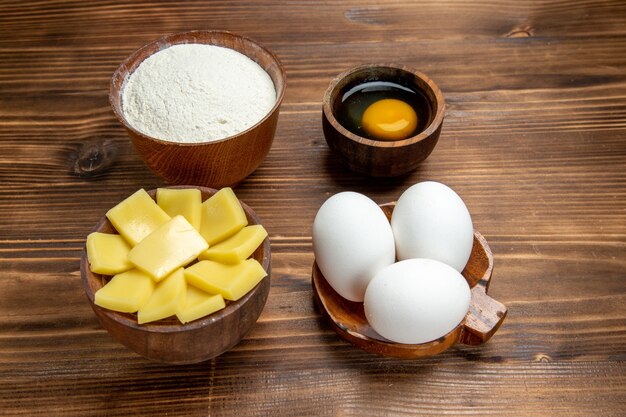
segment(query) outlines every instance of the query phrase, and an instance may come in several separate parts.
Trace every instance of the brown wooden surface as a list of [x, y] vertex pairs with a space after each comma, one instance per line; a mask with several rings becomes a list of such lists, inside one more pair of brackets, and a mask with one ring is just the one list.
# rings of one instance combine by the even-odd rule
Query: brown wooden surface
[[[407, 416], [412, 415], [623, 416], [626, 409], [626, 7], [624, 1], [568, 0], [545, 1], [448, 2], [434, 1], [412, 2], [111, 2], [3, 1], [0, 5], [0, 407], [1, 415], [49, 416], [156, 415], [183, 416]], [[141, 161], [109, 107], [107, 94], [111, 75], [120, 62], [136, 48], [167, 33], [194, 29], [226, 29], [254, 38], [274, 51], [284, 64], [289, 79], [274, 144], [262, 166], [235, 190], [266, 224], [272, 243], [272, 285], [266, 308], [250, 334], [230, 352], [201, 365], [165, 366], [147, 361], [113, 340], [99, 325], [86, 300], [80, 283], [79, 260], [86, 233], [112, 204], [140, 187], [154, 188], [163, 184]], [[503, 326], [486, 345], [455, 347], [434, 358], [407, 361], [377, 357], [345, 343], [322, 320], [312, 299], [310, 275], [313, 258], [310, 229], [316, 210], [329, 195], [346, 189], [365, 193], [379, 203], [395, 200], [407, 186], [424, 179], [441, 181], [453, 187], [466, 201], [477, 229], [486, 237], [494, 254], [494, 275], [489, 294], [510, 309]], [[332, 77], [355, 64], [390, 60], [416, 67], [438, 83], [446, 99], [447, 112], [438, 146], [415, 173], [393, 180], [364, 179], [344, 169], [326, 147], [321, 128], [321, 98]]]

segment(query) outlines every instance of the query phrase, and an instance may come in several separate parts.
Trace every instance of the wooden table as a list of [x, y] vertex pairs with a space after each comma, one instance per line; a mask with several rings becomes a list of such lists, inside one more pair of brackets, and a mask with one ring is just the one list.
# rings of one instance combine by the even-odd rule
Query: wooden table
[[[618, 1], [575, 1], [525, 2], [504, 0], [495, 2], [259, 2], [45, 2], [3, 1], [0, 9], [0, 415], [55, 416], [128, 415], [209, 416], [392, 416], [407, 415], [626, 416], [626, 3]], [[163, 34], [194, 29], [224, 29], [250, 36], [272, 49], [283, 62], [289, 78], [274, 145], [262, 166], [235, 190], [257, 212], [270, 232], [272, 244], [272, 286], [267, 306], [251, 333], [233, 350], [209, 362], [190, 366], [166, 366], [145, 360], [117, 343], [101, 328], [86, 301], [80, 282], [79, 259], [88, 231], [109, 207], [140, 187], [155, 188], [164, 183], [145, 167], [110, 110], [107, 94], [111, 73], [130, 52]], [[397, 360], [367, 354], [340, 340], [314, 308], [310, 280], [312, 260], [311, 225], [318, 207], [332, 194], [347, 190], [363, 192], [379, 203], [394, 200], [410, 185], [421, 180], [437, 180], [452, 186], [466, 201], [477, 229], [487, 238], [496, 256], [491, 295], [507, 305], [510, 313], [498, 333], [483, 347], [457, 347], [428, 360]], [[444, 93], [448, 106], [441, 139], [433, 154], [412, 174], [398, 179], [367, 179], [347, 171], [328, 150], [321, 130], [321, 98], [331, 78], [352, 65], [388, 60], [413, 66], [432, 76]]]

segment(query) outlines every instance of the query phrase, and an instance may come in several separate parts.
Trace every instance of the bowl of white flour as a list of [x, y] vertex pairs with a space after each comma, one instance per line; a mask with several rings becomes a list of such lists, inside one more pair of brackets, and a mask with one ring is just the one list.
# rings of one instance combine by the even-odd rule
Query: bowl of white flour
[[236, 185], [256, 169], [268, 153], [274, 138], [280, 106], [285, 93], [285, 72], [276, 56], [253, 40], [230, 32], [214, 31], [199, 31], [168, 35], [141, 48], [126, 59], [115, 72], [111, 80], [110, 100], [114, 114], [125, 128], [138, 152], [149, 168], [172, 184], [193, 184], [217, 188]]

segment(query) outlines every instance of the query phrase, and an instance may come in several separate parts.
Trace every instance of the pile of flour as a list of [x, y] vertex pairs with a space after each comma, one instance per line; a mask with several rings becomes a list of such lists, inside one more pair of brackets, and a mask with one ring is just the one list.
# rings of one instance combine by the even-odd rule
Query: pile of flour
[[258, 122], [269, 113], [276, 101], [276, 92], [271, 78], [258, 64], [246, 56], [234, 50], [217, 46], [198, 44], [181, 44], [172, 46], [156, 53], [143, 61], [125, 82], [122, 95], [122, 106], [124, 115], [129, 124], [144, 134], [166, 141], [193, 143], [217, 140], [244, 131]]

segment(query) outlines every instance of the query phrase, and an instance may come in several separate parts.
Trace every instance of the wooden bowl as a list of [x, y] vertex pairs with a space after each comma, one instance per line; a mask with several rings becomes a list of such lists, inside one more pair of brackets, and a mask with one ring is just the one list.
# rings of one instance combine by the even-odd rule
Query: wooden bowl
[[[443, 95], [435, 83], [422, 73], [403, 65], [389, 64], [370, 64], [355, 67], [344, 72], [332, 80], [323, 98], [323, 132], [328, 145], [343, 163], [357, 173], [375, 177], [394, 177], [410, 172], [418, 166], [420, 162], [427, 158], [435, 147], [440, 134], [445, 112], [445, 103]], [[362, 83], [371, 81], [391, 81], [422, 93], [429, 103], [431, 116], [426, 128], [414, 136], [403, 140], [391, 141], [381, 141], [369, 139], [353, 133], [340, 124], [335, 116], [345, 93], [350, 89]]]
[[[175, 364], [185, 364], [202, 362], [217, 356], [235, 346], [253, 326], [261, 313], [266, 302], [270, 287], [271, 264], [270, 241], [267, 237], [252, 255], [263, 267], [267, 273], [266, 277], [242, 298], [236, 301], [227, 301], [224, 309], [205, 317], [182, 325], [176, 318], [172, 317], [151, 323], [139, 325], [135, 314], [120, 313], [94, 305], [94, 293], [105, 284], [107, 277], [91, 272], [87, 258], [86, 249], [83, 249], [80, 266], [82, 282], [88, 301], [103, 327], [116, 339], [128, 348], [149, 359], [161, 362]], [[90, 232], [118, 233], [104, 215]], [[260, 220], [249, 206], [241, 202], [250, 225], [260, 224]], [[172, 188], [200, 188], [203, 201], [214, 194], [217, 190], [201, 187], [190, 187], [181, 186]], [[156, 189], [147, 192], [154, 200], [156, 193]]]
[[[368, 323], [364, 314], [363, 303], [348, 301], [335, 292], [328, 283], [316, 264], [313, 265], [312, 276], [313, 294], [321, 313], [340, 337], [360, 348], [381, 355], [408, 359], [435, 355], [458, 343], [470, 345], [480, 345], [490, 339], [502, 323], [507, 313], [506, 307], [486, 294], [490, 282], [493, 269], [493, 255], [485, 239], [479, 232], [475, 230], [473, 246], [469, 261], [462, 273], [471, 287], [471, 297], [470, 308], [463, 321], [452, 331], [436, 340], [421, 344], [404, 344], [392, 342], [378, 334]], [[390, 220], [396, 202], [380, 205]]]
[[[272, 144], [277, 124], [280, 106], [284, 97], [286, 82], [285, 72], [280, 62], [274, 54], [251, 39], [228, 32], [218, 31], [198, 31], [168, 35], [141, 48], [128, 57], [114, 73], [111, 81], [109, 98], [114, 113], [129, 135], [135, 148], [149, 168], [168, 182], [174, 184], [194, 184], [218, 188], [236, 185], [253, 172], [265, 158]], [[124, 116], [122, 98], [122, 91], [125, 80], [147, 57], [174, 44], [196, 43], [215, 45], [235, 50], [247, 56], [259, 64], [270, 76], [274, 84], [276, 92], [276, 103], [269, 113], [255, 125], [240, 133], [223, 139], [198, 143], [176, 143], [149, 136], [139, 131], [129, 124]]]

